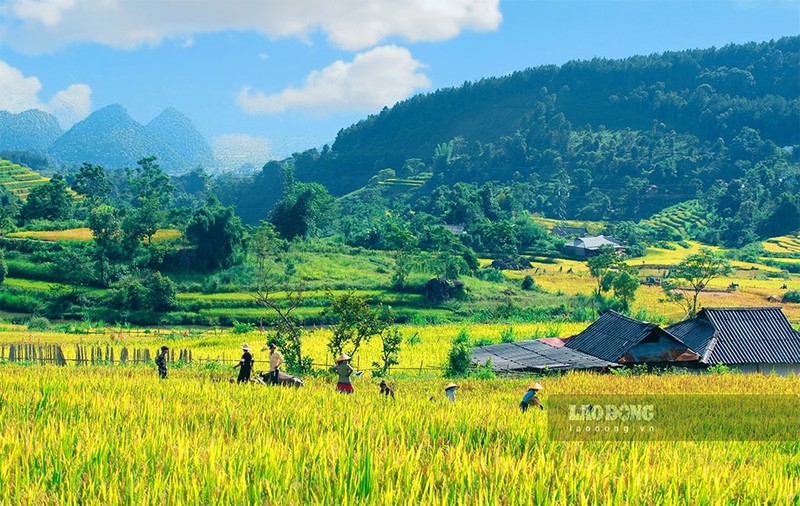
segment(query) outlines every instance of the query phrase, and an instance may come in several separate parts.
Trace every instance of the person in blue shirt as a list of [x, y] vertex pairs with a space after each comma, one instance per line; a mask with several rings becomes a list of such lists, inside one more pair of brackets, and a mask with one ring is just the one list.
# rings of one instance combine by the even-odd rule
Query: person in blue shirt
[[542, 410], [544, 409], [540, 399], [537, 396], [538, 391], [542, 390], [543, 386], [537, 382], [529, 387], [527, 391], [523, 397], [521, 402], [519, 406], [522, 412], [526, 412], [529, 407], [534, 406], [538, 406]]

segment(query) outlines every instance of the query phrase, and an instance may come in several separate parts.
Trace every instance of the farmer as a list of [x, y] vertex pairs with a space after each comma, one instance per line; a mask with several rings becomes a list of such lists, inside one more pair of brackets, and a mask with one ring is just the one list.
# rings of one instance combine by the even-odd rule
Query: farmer
[[456, 402], [455, 391], [455, 390], [459, 388], [460, 387], [456, 384], [451, 382], [451, 383], [446, 386], [444, 390], [445, 394], [447, 398], [450, 402], [454, 403]]
[[387, 384], [385, 380], [380, 381], [380, 394], [386, 396], [387, 398], [391, 398], [394, 399], [395, 393], [393, 389]]
[[282, 354], [278, 351], [277, 351], [275, 342], [270, 342], [269, 345], [270, 350], [269, 357], [270, 370], [269, 373], [273, 384], [276, 385], [279, 383], [279, 368], [284, 362]]
[[160, 379], [166, 379], [168, 374], [167, 365], [167, 356], [169, 349], [166, 345], [161, 347], [161, 352], [156, 358], [155, 362], [157, 366]]
[[254, 360], [252, 355], [250, 352], [250, 347], [247, 343], [242, 346], [243, 354], [239, 362], [233, 368], [240, 368], [237, 380], [237, 383], [248, 382], [250, 378], [252, 368]]
[[538, 391], [542, 390], [543, 386], [537, 382], [529, 387], [527, 391], [523, 397], [521, 402], [519, 406], [522, 412], [526, 412], [528, 408], [532, 405], [537, 406], [542, 410], [544, 409], [540, 399], [537, 396]]
[[342, 353], [336, 361], [336, 370], [338, 374], [338, 380], [336, 389], [341, 393], [352, 394], [354, 390], [351, 383], [350, 376], [353, 372], [353, 369], [349, 362], [351, 357], [343, 353]]

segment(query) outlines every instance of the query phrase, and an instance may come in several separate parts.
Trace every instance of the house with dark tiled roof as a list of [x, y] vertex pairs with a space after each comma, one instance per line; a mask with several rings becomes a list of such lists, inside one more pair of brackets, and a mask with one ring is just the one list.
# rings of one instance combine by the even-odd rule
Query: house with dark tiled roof
[[609, 361], [627, 365], [638, 364], [665, 365], [679, 363], [696, 362], [701, 357], [687, 343], [653, 323], [644, 322], [625, 316], [613, 311], [608, 311], [580, 333], [564, 342], [565, 347]]
[[793, 328], [780, 307], [747, 307], [745, 308], [703, 308], [695, 318], [667, 327], [666, 331], [680, 339], [700, 355], [699, 363], [708, 366], [719, 364], [730, 366], [745, 372], [772, 372], [784, 375], [791, 373], [800, 374], [800, 333]]

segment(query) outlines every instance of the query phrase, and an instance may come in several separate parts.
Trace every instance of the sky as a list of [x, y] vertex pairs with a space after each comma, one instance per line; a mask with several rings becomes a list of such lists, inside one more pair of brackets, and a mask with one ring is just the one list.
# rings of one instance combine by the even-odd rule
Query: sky
[[614, 58], [772, 39], [800, 34], [800, 0], [0, 0], [0, 109], [15, 113], [34, 107], [53, 113], [65, 130], [99, 108], [120, 103], [135, 120], [145, 124], [169, 106], [187, 114], [225, 164], [250, 160], [257, 164], [334, 141], [339, 130], [411, 96], [545, 64], [557, 64], [596, 57]]

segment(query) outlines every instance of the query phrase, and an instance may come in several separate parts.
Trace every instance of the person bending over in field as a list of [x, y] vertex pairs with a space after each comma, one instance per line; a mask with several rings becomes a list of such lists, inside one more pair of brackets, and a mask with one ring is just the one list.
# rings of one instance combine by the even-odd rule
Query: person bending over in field
[[395, 395], [394, 389], [387, 384], [385, 380], [380, 381], [380, 394], [386, 396], [387, 398], [391, 398], [394, 399]]
[[250, 348], [248, 344], [242, 345], [243, 354], [239, 362], [233, 368], [240, 368], [237, 380], [237, 383], [248, 382], [250, 378], [251, 373], [254, 360], [252, 355], [250, 352]]
[[527, 391], [523, 397], [521, 402], [519, 406], [522, 412], [526, 412], [530, 406], [538, 406], [542, 410], [544, 409], [540, 399], [539, 399], [537, 395], [538, 392], [544, 388], [538, 382], [529, 387]]
[[167, 365], [167, 356], [169, 349], [167, 346], [162, 346], [160, 354], [156, 358], [155, 362], [157, 366], [160, 379], [166, 379], [168, 374]]
[[346, 394], [351, 394], [354, 392], [350, 377], [353, 372], [353, 368], [350, 364], [351, 357], [343, 353], [342, 353], [336, 361], [336, 369], [338, 376], [338, 380], [336, 388], [338, 392]]

